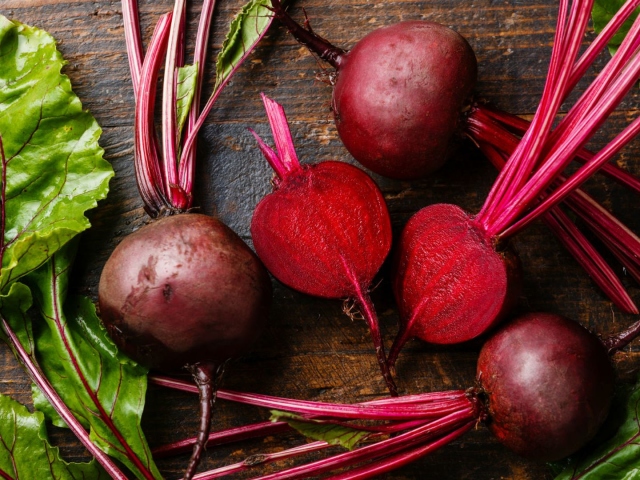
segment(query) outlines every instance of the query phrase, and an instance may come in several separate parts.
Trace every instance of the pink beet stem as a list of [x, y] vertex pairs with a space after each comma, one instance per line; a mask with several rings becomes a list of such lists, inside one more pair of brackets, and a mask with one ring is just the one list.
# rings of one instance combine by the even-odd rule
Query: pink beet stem
[[[614, 217], [605, 209], [592, 198], [580, 190], [576, 190], [576, 195], [572, 196], [567, 203], [569, 207], [582, 217], [594, 233], [596, 233], [603, 240], [613, 245], [632, 261], [636, 268], [640, 266], [640, 238], [636, 235], [627, 227]], [[588, 212], [587, 216], [584, 212]]]
[[273, 17], [272, 15], [269, 19], [269, 23], [251, 45], [244, 45], [244, 55], [226, 75], [222, 78], [216, 78], [214, 89], [193, 126], [185, 137], [182, 151], [179, 164], [181, 164], [186, 161], [186, 157], [190, 155], [195, 146], [198, 133], [222, 91], [256, 46], [264, 36], [268, 30]]
[[377, 477], [382, 474], [386, 473], [406, 465], [447, 445], [464, 434], [476, 425], [477, 421], [471, 421], [448, 434], [436, 440], [428, 442], [427, 444], [389, 457], [384, 457], [370, 465], [366, 465], [355, 469], [351, 469], [344, 473], [328, 477], [328, 480], [362, 480]]
[[[628, 0], [625, 4], [613, 17], [596, 39], [592, 42], [583, 55], [574, 66], [571, 76], [565, 87], [562, 100], [564, 100], [577, 83], [579, 79], [583, 76], [587, 69], [593, 62], [597, 55], [606, 45], [620, 27], [630, 16], [640, 2], [640, 0]], [[607, 78], [614, 78], [617, 73], [612, 71], [619, 67], [622, 63], [610, 62], [606, 67], [610, 72], [606, 75], [600, 75], [594, 84], [602, 82]], [[629, 50], [622, 55], [617, 55], [620, 60], [628, 61], [629, 57]], [[557, 140], [557, 136], [564, 130], [562, 128], [553, 133], [551, 137]], [[524, 132], [529, 126], [520, 127]], [[566, 125], [566, 118], [560, 123]], [[590, 89], [596, 88], [593, 84]], [[633, 38], [633, 36], [627, 36], [627, 38]]]
[[[487, 227], [487, 231], [491, 236], [498, 235], [508, 228], [522, 212], [528, 208], [539, 193], [546, 188], [571, 160], [579, 149], [586, 143], [617, 105], [635, 82], [640, 71], [640, 60], [636, 56], [608, 86], [601, 82], [602, 91], [590, 92], [590, 97], [598, 99], [595, 105], [589, 105], [590, 109], [579, 117], [571, 131], [571, 135], [565, 132], [545, 161], [523, 188], [504, 205]], [[621, 148], [624, 140], [629, 138], [624, 134], [612, 142], [605, 150]], [[636, 19], [629, 35], [636, 35], [640, 30], [640, 19]], [[578, 103], [576, 108], [581, 111], [585, 110]], [[625, 53], [619, 50], [616, 55]]]
[[[490, 108], [484, 105], [479, 104], [474, 107], [469, 117], [470, 123], [475, 121], [481, 123], [487, 122], [482, 118], [489, 118], [507, 127], [515, 130], [518, 134], [523, 135], [531, 123], [515, 115]], [[623, 186], [630, 189], [636, 193], [640, 194], [640, 178], [623, 169], [612, 163], [605, 163], [599, 171]], [[595, 154], [585, 149], [581, 149], [577, 154], [575, 159], [583, 164], [592, 159]], [[503, 150], [501, 143], [491, 143]], [[472, 130], [471, 139], [475, 141], [475, 137]], [[497, 138], [495, 142], [501, 142]]]
[[280, 178], [301, 168], [295, 149], [293, 140], [284, 109], [282, 106], [262, 93], [261, 95], [272, 132], [278, 155], [277, 156], [280, 161], [278, 169], [272, 165], [277, 174]]
[[[617, 306], [627, 313], [636, 314], [638, 309], [621, 282], [612, 269], [566, 214], [561, 211], [557, 206], [541, 217], [547, 226], [585, 270], [594, 281]], [[481, 150], [491, 161], [497, 169], [501, 169], [505, 161], [502, 156], [493, 146], [479, 142], [479, 146]], [[579, 212], [580, 217], [588, 217], [588, 212]], [[572, 198], [578, 194], [580, 189], [572, 194]], [[616, 247], [608, 246], [612, 251]]]
[[137, 4], [137, 0], [122, 0], [122, 11], [125, 34], [125, 41], [133, 86], [134, 94], [137, 98], [138, 89], [144, 56], [143, 51], [142, 40], [139, 25], [139, 18]]
[[[219, 390], [217, 395], [219, 399], [267, 408], [323, 417], [345, 418], [379, 420], [392, 420], [432, 418], [449, 413], [470, 404], [465, 391], [461, 390], [413, 395], [405, 397], [389, 398], [351, 405], [337, 404], [289, 399], [264, 395], [238, 392], [225, 390]], [[197, 387], [191, 383], [185, 381], [157, 375], [149, 375], [149, 382], [166, 387], [193, 393], [197, 393]]]
[[574, 65], [570, 80], [567, 86], [567, 94], [574, 88], [600, 53], [607, 45], [627, 19], [629, 19], [636, 9], [640, 4], [640, 0], [627, 0], [613, 16], [591, 44], [587, 48], [575, 65]]
[[[633, 314], [637, 308], [622, 284], [605, 261], [569, 219], [557, 209], [552, 209], [555, 219], [544, 216], [544, 221], [605, 293], [623, 310]], [[610, 241], [620, 249], [637, 248], [640, 252], [640, 241], [612, 215], [582, 191], [577, 188], [566, 201], [599, 237], [602, 231], [621, 230], [625, 235], [619, 234], [611, 237]], [[468, 133], [498, 170], [503, 168], [505, 161], [501, 154], [490, 145], [495, 145], [507, 152], [514, 151], [518, 140], [510, 133], [504, 130], [491, 119], [484, 110], [477, 110], [469, 118]], [[567, 236], [568, 229], [574, 234], [574, 239]], [[577, 201], [582, 205], [581, 209], [574, 208]], [[559, 176], [558, 180], [561, 184], [565, 180]]]
[[279, 452], [255, 455], [251, 456], [240, 462], [197, 474], [193, 480], [209, 480], [244, 471], [257, 466], [317, 451], [332, 447], [333, 446], [323, 441], [318, 441], [283, 450]]
[[[540, 103], [529, 128], [520, 143], [496, 181], [477, 217], [477, 222], [488, 230], [492, 216], [499, 210], [505, 198], [509, 199], [515, 189], [519, 188], [529, 176], [534, 166], [535, 157], [541, 150], [550, 132], [551, 125], [560, 103], [557, 86], [562, 84], [562, 79], [566, 82], [569, 71], [564, 62], [573, 60], [567, 51], [565, 37], [572, 29], [567, 24], [567, 18], [568, 0], [561, 0], [560, 5], [549, 69]], [[573, 13], [579, 2], [574, 2], [572, 6], [570, 20], [574, 19]], [[574, 54], [578, 51], [576, 47]]]
[[[531, 174], [539, 164], [539, 159], [544, 151], [546, 143], [551, 135], [552, 124], [566, 94], [570, 70], [567, 66], [571, 64], [576, 57], [588, 20], [592, 2], [587, 1], [581, 10], [579, 1], [572, 3], [569, 21], [569, 28], [571, 35], [566, 39], [554, 42], [554, 49], [562, 57], [555, 66], [561, 70], [546, 84], [540, 104], [530, 127], [519, 146], [524, 155], [513, 154], [516, 160], [507, 162], [507, 169], [510, 162], [514, 164], [515, 174], [515, 179], [505, 183], [505, 190], [491, 214], [489, 219], [485, 224], [490, 235], [495, 235], [491, 229], [495, 221], [495, 217], [500, 215], [514, 196], [524, 189]], [[540, 127], [536, 130], [534, 125], [539, 117]], [[553, 62], [549, 73], [553, 73]]]
[[[198, 29], [196, 36], [193, 62], [197, 67], [197, 71], [196, 88], [194, 94], [185, 129], [184, 138], [189, 137], [194, 130], [200, 109], [199, 106], [201, 101], [202, 91], [206, 70], [205, 70], [207, 47], [213, 13], [216, 4], [215, 0], [204, 0], [201, 11]], [[187, 194], [187, 209], [192, 205], [192, 197], [190, 193], [193, 191], [193, 184], [195, 172], [196, 149], [192, 149], [179, 161], [178, 170], [179, 186], [181, 190]]]
[[383, 378], [392, 397], [398, 397], [397, 388], [391, 373], [386, 357], [384, 345], [381, 335], [378, 318], [374, 306], [368, 293], [364, 293], [362, 288], [358, 283], [356, 279], [352, 278], [356, 291], [356, 298], [363, 316], [369, 327], [378, 362]]
[[169, 44], [165, 62], [162, 103], [162, 124], [163, 142], [162, 168], [166, 196], [174, 207], [180, 208], [181, 201], [177, 186], [179, 185], [178, 176], [178, 150], [179, 140], [177, 128], [177, 114], [176, 110], [177, 96], [177, 70], [180, 65], [179, 61], [184, 47], [183, 43], [184, 35], [184, 20], [186, 13], [186, 0], [176, 0], [174, 7], [169, 39]]
[[[292, 430], [286, 422], [275, 422], [267, 421], [224, 430], [210, 433], [207, 438], [206, 447], [221, 445], [249, 439], [262, 437], [277, 434]], [[154, 458], [161, 458], [187, 452], [191, 450], [197, 441], [197, 437], [192, 437], [186, 439], [156, 447], [152, 451]]]
[[[116, 480], [127, 480], [126, 476], [110, 458], [91, 441], [89, 434], [85, 431], [83, 427], [60, 397], [38, 366], [34, 358], [24, 347], [8, 323], [4, 318], [0, 318], [4, 330], [17, 356], [25, 367], [31, 379], [47, 399], [52, 406], [80, 441], [89, 451], [112, 478]], [[143, 468], [140, 472], [147, 478], [153, 479], [152, 474]]]
[[309, 476], [322, 474], [334, 470], [347, 467], [362, 462], [370, 461], [382, 456], [390, 455], [434, 439], [439, 438], [468, 424], [474, 425], [477, 420], [475, 411], [471, 409], [461, 409], [446, 416], [410, 431], [382, 441], [324, 459], [288, 469], [258, 478], [262, 480], [280, 480], [294, 478], [305, 478]]
[[606, 147], [601, 150], [588, 162], [552, 193], [534, 209], [525, 216], [506, 229], [501, 236], [508, 237], [516, 233], [521, 230], [547, 210], [562, 201], [577, 188], [587, 180], [604, 164], [612, 158], [640, 132], [640, 117], [638, 117], [610, 142]]
[[258, 144], [260, 150], [263, 155], [276, 174], [278, 182], [284, 178], [288, 173], [287, 169], [276, 152], [263, 141], [262, 139], [253, 129], [249, 128], [250, 134], [251, 132]]
[[[601, 231], [605, 232], [609, 231], [616, 233], [610, 236], [610, 241], [625, 251], [628, 251], [631, 256], [640, 256], [640, 239], [595, 200], [579, 189], [575, 189], [566, 199], [566, 203], [597, 233]], [[472, 138], [480, 145], [486, 142], [507, 153], [513, 151], [518, 140], [510, 133], [496, 126], [491, 120], [487, 120], [482, 112], [475, 112], [469, 119], [469, 130]], [[503, 167], [504, 161], [498, 158], [492, 158], [489, 151], [488, 155], [498, 170]], [[560, 175], [556, 180], [561, 184], [567, 181]], [[582, 206], [578, 209], [575, 208], [576, 203]]]
[[159, 150], [157, 144], [154, 117], [155, 95], [157, 78], [163, 56], [166, 50], [172, 13], [162, 15], [156, 26], [141, 71], [135, 111], [135, 154], [134, 161], [138, 188], [146, 209], [151, 217], [156, 217], [167, 205], [167, 201], [164, 195], [163, 179], [160, 168]]

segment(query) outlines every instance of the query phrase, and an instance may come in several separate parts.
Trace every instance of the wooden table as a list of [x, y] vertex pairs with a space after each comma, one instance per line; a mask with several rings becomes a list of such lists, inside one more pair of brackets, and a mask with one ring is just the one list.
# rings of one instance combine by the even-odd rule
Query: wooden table
[[[300, 157], [307, 162], [335, 159], [353, 162], [338, 140], [329, 107], [331, 88], [315, 78], [324, 67], [276, 25], [228, 88], [204, 129], [199, 146], [197, 198], [204, 212], [217, 215], [248, 241], [252, 208], [270, 188], [271, 173], [246, 128], [250, 126], [271, 139], [258, 95], [264, 91], [284, 105], [290, 119]], [[109, 196], [91, 215], [93, 228], [85, 234], [75, 273], [75, 289], [96, 298], [98, 273], [110, 252], [121, 238], [147, 221], [133, 181], [133, 97], [125, 51], [120, 3], [115, 0], [2, 0], [0, 14], [46, 29], [59, 41], [75, 91], [105, 130], [101, 143], [116, 171]], [[530, 116], [536, 107], [544, 80], [556, 16], [556, 2], [549, 0], [384, 0], [344, 0], [340, 1], [298, 0], [290, 10], [300, 20], [305, 6], [315, 30], [346, 49], [373, 28], [401, 20], [426, 19], [449, 25], [467, 38], [479, 57], [478, 95], [513, 113]], [[306, 399], [349, 402], [366, 401], [385, 394], [372, 352], [368, 331], [363, 322], [352, 322], [342, 312], [342, 303], [306, 297], [276, 283], [270, 326], [251, 356], [233, 364], [226, 377], [226, 388]], [[601, 333], [617, 331], [634, 320], [613, 307], [544, 227], [536, 224], [514, 241], [524, 264], [525, 288], [519, 305], [521, 311], [542, 310], [564, 314]], [[479, 209], [496, 172], [471, 145], [463, 142], [457, 155], [441, 170], [423, 181], [403, 182], [376, 177], [388, 202], [396, 234], [414, 211], [434, 202], [454, 202], [472, 211]], [[385, 477], [396, 479], [541, 479], [550, 477], [547, 466], [519, 458], [502, 447], [484, 428], [479, 428], [440, 451]], [[456, 347], [433, 347], [416, 341], [408, 343], [398, 364], [398, 387], [405, 393], [469, 387], [473, 384], [478, 343]], [[151, 386], [143, 425], [152, 446], [189, 436], [196, 429], [196, 398]], [[202, 470], [274, 448], [300, 443], [300, 438], [293, 435], [212, 449], [203, 461]], [[588, 189], [640, 233], [640, 218], [635, 208], [637, 197], [610, 182], [597, 178]], [[28, 404], [29, 386], [26, 377], [6, 348], [2, 348], [0, 390]], [[388, 346], [396, 333], [397, 314], [389, 289], [387, 271], [374, 296]], [[213, 429], [218, 429], [266, 418], [266, 411], [219, 402]], [[240, 0], [220, 0], [215, 22], [214, 49], [218, 49], [229, 21]], [[171, 0], [143, 0], [141, 6], [146, 41], [154, 21], [172, 6]], [[86, 453], [69, 434], [52, 428], [52, 436], [69, 460], [85, 458]], [[622, 380], [630, 380], [640, 360], [634, 348], [616, 358]], [[158, 461], [166, 478], [179, 478], [187, 456]], [[618, 159], [619, 163], [640, 173], [637, 142]], [[619, 125], [636, 107], [637, 93], [610, 122]], [[189, 24], [193, 27], [200, 3], [192, 2]], [[633, 297], [640, 298], [637, 286], [630, 283]]]

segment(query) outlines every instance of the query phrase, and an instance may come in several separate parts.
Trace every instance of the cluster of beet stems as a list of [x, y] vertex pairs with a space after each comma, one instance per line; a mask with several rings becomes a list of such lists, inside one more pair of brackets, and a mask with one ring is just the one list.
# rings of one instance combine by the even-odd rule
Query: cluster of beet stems
[[[636, 314], [640, 311], [613, 270], [557, 203], [562, 202], [586, 225], [613, 254], [635, 280], [640, 282], [640, 238], [594, 199], [578, 187], [598, 171], [640, 195], [639, 179], [609, 162], [640, 130], [640, 119], [636, 119], [596, 154], [587, 150], [584, 146], [637, 81], [640, 64], [638, 57], [640, 23], [636, 20], [616, 54], [554, 129], [550, 127], [560, 106], [617, 31], [640, 4], [639, 0], [628, 0], [576, 62], [572, 63], [585, 31], [592, 2], [575, 2], [567, 20], [566, 1], [561, 5], [547, 85], [537, 113], [532, 123], [481, 104], [474, 105], [469, 115], [466, 133], [498, 170], [503, 170], [476, 220], [493, 236], [508, 239], [540, 217], [612, 301], [626, 313]], [[584, 165], [568, 179], [561, 174], [573, 159]]]

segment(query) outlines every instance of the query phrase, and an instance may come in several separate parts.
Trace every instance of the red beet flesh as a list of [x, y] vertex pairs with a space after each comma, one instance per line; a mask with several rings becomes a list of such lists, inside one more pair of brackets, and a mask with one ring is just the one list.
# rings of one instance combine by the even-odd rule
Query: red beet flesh
[[525, 457], [546, 461], [558, 460], [576, 451], [594, 436], [608, 414], [614, 386], [614, 372], [605, 348], [599, 339], [575, 322], [560, 316], [551, 314], [533, 313], [519, 318], [503, 328], [486, 342], [481, 352], [477, 366], [477, 378], [487, 397], [490, 429], [497, 438], [510, 449]]
[[137, 361], [149, 367], [172, 371], [181, 370], [185, 365], [204, 364], [220, 365], [228, 359], [246, 353], [265, 325], [271, 300], [271, 285], [266, 271], [256, 256], [234, 232], [216, 219], [201, 214], [179, 214], [157, 220], [126, 237], [116, 248], [103, 269], [99, 287], [99, 302], [102, 319], [110, 335], [122, 350]]
[[468, 213], [456, 206], [447, 204], [439, 204], [424, 208], [411, 218], [403, 231], [394, 261], [393, 288], [399, 306], [401, 321], [401, 329], [390, 353], [390, 364], [394, 363], [400, 349], [409, 338], [416, 337], [431, 343], [448, 344], [463, 342], [474, 338], [492, 327], [511, 307], [519, 295], [520, 287], [519, 263], [516, 256], [509, 252], [498, 252], [493, 244], [473, 223], [473, 219]]
[[251, 226], [251, 232], [256, 251], [270, 272], [283, 283], [304, 293], [325, 298], [356, 297], [367, 291], [391, 247], [391, 225], [385, 201], [380, 191], [370, 177], [360, 170], [346, 163], [329, 161], [314, 165], [306, 165], [285, 177], [274, 192], [263, 199], [255, 210]]
[[252, 220], [251, 231], [257, 253], [274, 276], [287, 285], [306, 294], [328, 298], [347, 298], [353, 300], [370, 329], [380, 369], [391, 395], [397, 395], [397, 390], [389, 369], [375, 309], [369, 295], [370, 285], [390, 250], [392, 237], [390, 220], [385, 201], [378, 187], [366, 173], [346, 163], [329, 161], [313, 165], [301, 165], [298, 160], [284, 110], [281, 105], [263, 95], [263, 100], [278, 152], [274, 152], [254, 133], [262, 151], [276, 173], [273, 193], [265, 197], [257, 206]]
[[375, 172], [388, 177], [404, 179], [416, 178], [429, 174], [441, 166], [448, 157], [465, 108], [476, 82], [477, 66], [475, 55], [465, 39], [449, 28], [433, 22], [408, 21], [375, 30], [365, 37], [340, 59], [332, 103], [338, 132], [347, 149], [361, 164]]

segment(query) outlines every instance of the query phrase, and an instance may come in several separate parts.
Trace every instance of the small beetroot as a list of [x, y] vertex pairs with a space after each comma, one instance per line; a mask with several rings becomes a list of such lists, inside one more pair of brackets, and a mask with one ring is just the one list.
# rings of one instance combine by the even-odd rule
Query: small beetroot
[[410, 179], [422, 177], [436, 170], [448, 159], [463, 124], [464, 113], [468, 108], [477, 77], [477, 62], [473, 50], [463, 37], [444, 25], [427, 21], [406, 21], [377, 29], [363, 38], [348, 52], [334, 46], [313, 32], [298, 25], [284, 10], [279, 0], [272, 0], [275, 15], [289, 30], [294, 37], [336, 69], [332, 105], [337, 129], [343, 143], [357, 161], [374, 172], [391, 178]]
[[594, 436], [607, 415], [613, 394], [614, 373], [603, 342], [576, 323], [558, 315], [543, 313], [532, 313], [521, 317], [507, 325], [489, 339], [483, 347], [477, 365], [477, 376], [488, 402], [489, 427], [494, 435], [509, 448], [522, 456], [547, 461], [559, 460], [574, 452]]
[[276, 173], [274, 192], [265, 197], [257, 206], [251, 224], [251, 233], [257, 254], [275, 277], [285, 284], [304, 293], [325, 298], [349, 298], [355, 301], [370, 328], [380, 367], [390, 392], [395, 395], [396, 389], [388, 369], [376, 314], [368, 292], [372, 282], [390, 250], [392, 233], [389, 215], [381, 192], [369, 176], [359, 169], [343, 162], [328, 161], [313, 165], [301, 165], [298, 161], [284, 111], [280, 105], [263, 95], [263, 99], [277, 148], [277, 154], [256, 136], [263, 153]]

